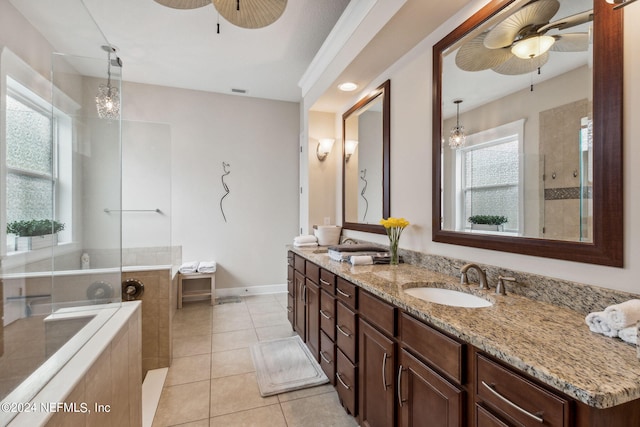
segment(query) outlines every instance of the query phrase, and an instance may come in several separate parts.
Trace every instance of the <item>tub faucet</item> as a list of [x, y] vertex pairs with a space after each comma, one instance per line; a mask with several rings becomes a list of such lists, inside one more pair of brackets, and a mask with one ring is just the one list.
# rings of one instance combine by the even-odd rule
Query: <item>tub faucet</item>
[[461, 278], [461, 284], [468, 284], [468, 278], [467, 273], [469, 269], [474, 269], [478, 272], [479, 278], [479, 289], [490, 289], [486, 276], [486, 272], [480, 268], [477, 264], [469, 263], [460, 268]]

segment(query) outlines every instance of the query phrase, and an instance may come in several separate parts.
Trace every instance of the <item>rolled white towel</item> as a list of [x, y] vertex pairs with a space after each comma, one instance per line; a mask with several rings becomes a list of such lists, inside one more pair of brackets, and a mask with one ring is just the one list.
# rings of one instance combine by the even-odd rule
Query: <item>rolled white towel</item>
[[318, 245], [319, 244], [315, 242], [305, 243], [300, 243], [294, 242], [294, 247], [303, 247], [301, 248], [310, 247], [317, 247]]
[[617, 329], [623, 329], [629, 326], [635, 325], [640, 319], [640, 299], [632, 299], [619, 304], [612, 305], [608, 307], [604, 311], [608, 322], [611, 327]]
[[618, 332], [618, 336], [624, 341], [631, 344], [637, 344], [638, 330], [637, 326], [631, 326], [626, 328], [622, 329]]
[[181, 265], [179, 269], [179, 273], [186, 274], [193, 273], [197, 272], [198, 264], [200, 264], [196, 261], [191, 261], [193, 262], [186, 262]]
[[585, 321], [591, 331], [610, 337], [616, 337], [618, 334], [618, 329], [612, 328], [607, 321], [605, 313], [603, 312], [594, 312], [590, 313], [585, 317]]
[[355, 255], [356, 256], [351, 256], [349, 260], [352, 265], [372, 265], [373, 263], [373, 257], [371, 256], [363, 255], [359, 256]]
[[197, 272], [202, 273], [214, 273], [216, 270], [217, 265], [215, 261], [204, 261], [199, 263], [197, 268]]
[[317, 237], [313, 235], [301, 235], [294, 238], [294, 243], [302, 244], [307, 243], [317, 243]]

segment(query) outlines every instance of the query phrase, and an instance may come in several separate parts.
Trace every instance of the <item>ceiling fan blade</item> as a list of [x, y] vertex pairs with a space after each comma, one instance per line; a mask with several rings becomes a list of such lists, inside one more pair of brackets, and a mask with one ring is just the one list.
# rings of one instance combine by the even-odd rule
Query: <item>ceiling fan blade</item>
[[556, 39], [556, 41], [550, 50], [560, 52], [579, 52], [588, 50], [589, 40], [589, 33], [569, 33], [567, 34], [561, 34], [552, 36]]
[[203, 7], [211, 4], [211, 0], [154, 0], [160, 4], [171, 8], [180, 9], [193, 9]]
[[538, 0], [523, 7], [512, 14], [504, 20], [497, 24], [489, 31], [484, 43], [487, 48], [492, 49], [507, 47], [511, 45], [518, 35], [520, 31], [527, 27], [539, 25], [547, 23], [557, 12], [560, 6], [558, 0]]
[[495, 49], [489, 49], [485, 47], [484, 42], [487, 33], [483, 33], [464, 44], [457, 50], [455, 61], [457, 66], [464, 71], [479, 71], [495, 67], [507, 61], [512, 55], [509, 48]]
[[492, 68], [492, 70], [500, 74], [509, 75], [517, 75], [529, 73], [544, 65], [548, 61], [549, 57], [548, 51], [537, 57], [530, 59], [522, 59], [512, 54], [512, 58], [500, 65]]
[[261, 28], [271, 24], [280, 18], [286, 8], [287, 0], [212, 0], [215, 7], [220, 14], [228, 21], [234, 25], [244, 28], [251, 29]]
[[558, 29], [563, 30], [575, 26], [583, 24], [587, 22], [593, 21], [593, 9], [586, 11], [563, 18], [550, 23], [538, 29], [538, 33], [543, 33], [548, 31], [552, 29]]

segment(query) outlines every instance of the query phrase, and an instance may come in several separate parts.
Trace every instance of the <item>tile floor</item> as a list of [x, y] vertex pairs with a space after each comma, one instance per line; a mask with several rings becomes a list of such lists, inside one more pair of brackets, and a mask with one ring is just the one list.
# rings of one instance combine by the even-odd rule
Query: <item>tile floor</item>
[[286, 315], [287, 294], [243, 297], [241, 302], [211, 306], [204, 302], [185, 303], [174, 318], [173, 364], [169, 369], [152, 427], [168, 426], [203, 427], [207, 426], [234, 427], [238, 426], [275, 427], [357, 426], [355, 419], [348, 415], [340, 405], [336, 393], [330, 384], [264, 398], [260, 396], [249, 349], [250, 344], [257, 341], [286, 337], [293, 334]]

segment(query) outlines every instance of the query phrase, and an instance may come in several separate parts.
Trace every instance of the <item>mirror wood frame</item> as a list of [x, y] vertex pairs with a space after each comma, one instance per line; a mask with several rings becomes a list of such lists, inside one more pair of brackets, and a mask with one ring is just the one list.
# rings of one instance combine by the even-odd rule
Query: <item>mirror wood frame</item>
[[445, 230], [441, 229], [441, 184], [442, 116], [441, 108], [442, 86], [442, 53], [476, 27], [513, 2], [515, 0], [493, 0], [436, 44], [433, 48], [433, 71], [432, 194], [432, 241], [437, 242], [565, 260], [619, 267], [623, 267], [623, 172], [622, 143], [623, 121], [622, 111], [623, 91], [623, 10], [613, 10], [611, 5], [602, 0], [594, 0], [593, 80], [594, 178], [593, 187], [593, 242], [587, 243], [523, 237], [482, 235]]
[[343, 127], [342, 132], [343, 149], [342, 162], [342, 225], [343, 229], [353, 230], [381, 234], [386, 234], [384, 226], [376, 224], [368, 224], [346, 221], [346, 187], [345, 164], [346, 160], [345, 153], [346, 129], [345, 123], [349, 116], [366, 106], [380, 96], [382, 96], [382, 119], [383, 123], [382, 140], [383, 157], [382, 164], [382, 182], [383, 200], [382, 213], [384, 218], [390, 217], [390, 107], [391, 105], [390, 100], [391, 96], [390, 91], [390, 79], [383, 83], [373, 92], [359, 101], [342, 115], [342, 123]]

